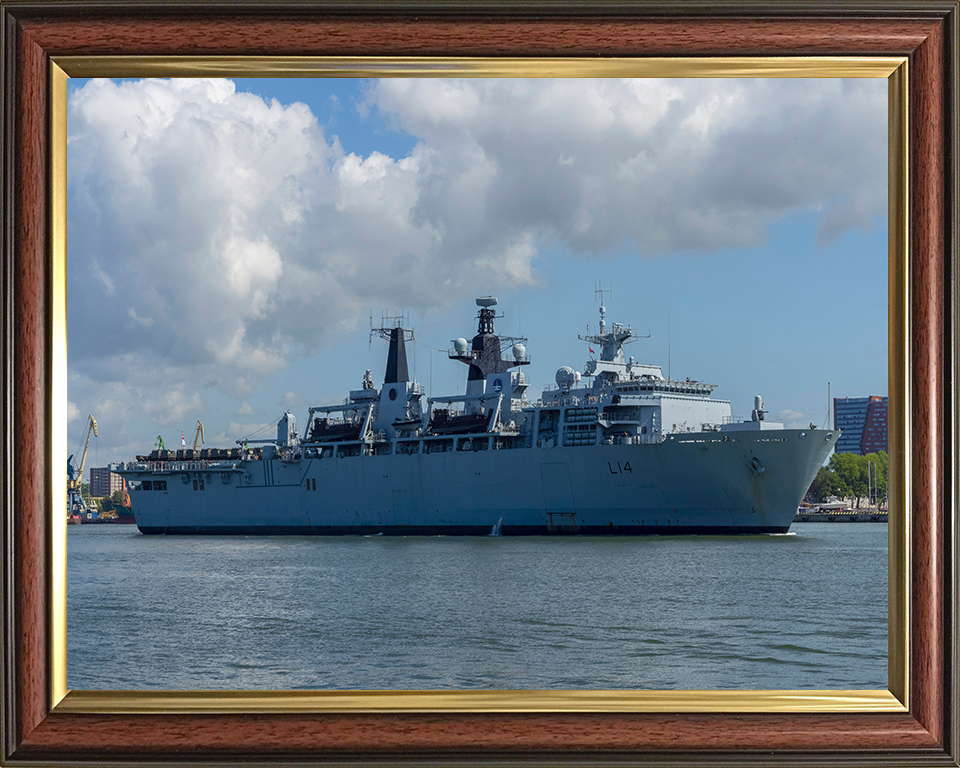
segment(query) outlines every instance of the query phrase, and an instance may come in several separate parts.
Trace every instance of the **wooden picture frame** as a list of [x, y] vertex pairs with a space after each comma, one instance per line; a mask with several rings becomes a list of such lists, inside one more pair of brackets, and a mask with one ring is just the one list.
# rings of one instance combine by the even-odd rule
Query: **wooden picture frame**
[[[393, 4], [321, 3], [187, 3], [156, 0], [131, 7], [84, 0], [74, 2], [2, 0], [3, 286], [3, 677], [2, 762], [21, 765], [76, 763], [427, 763], [862, 764], [958, 765], [957, 598], [957, 2], [713, 4], [547, 3]], [[891, 475], [891, 502], [902, 506], [904, 528], [891, 559], [896, 624], [889, 696], [848, 706], [837, 696], [803, 707], [778, 705], [778, 695], [724, 694], [705, 712], [702, 698], [663, 697], [662, 707], [573, 695], [565, 706], [535, 697], [497, 698], [473, 708], [384, 698], [375, 707], [345, 693], [339, 706], [317, 707], [308, 694], [275, 700], [261, 694], [67, 695], [61, 653], [64, 552], [50, 546], [62, 506], [61, 447], [54, 425], [63, 417], [65, 316], [52, 297], [62, 290], [64, 206], [50, 190], [65, 166], [62, 105], [65, 61], [117, 76], [116, 55], [147, 64], [155, 57], [375, 57], [402, 64], [404, 57], [582, 59], [597, 57], [903, 57], [889, 88], [906, 107], [890, 141], [909, 150], [891, 155], [894, 176], [907, 167], [906, 183], [891, 196], [891, 247], [906, 251], [906, 269], [891, 258], [891, 317], [906, 318], [906, 333], [891, 340], [895, 359], [902, 361], [903, 376], [891, 378], [891, 441], [903, 447], [903, 471]]]

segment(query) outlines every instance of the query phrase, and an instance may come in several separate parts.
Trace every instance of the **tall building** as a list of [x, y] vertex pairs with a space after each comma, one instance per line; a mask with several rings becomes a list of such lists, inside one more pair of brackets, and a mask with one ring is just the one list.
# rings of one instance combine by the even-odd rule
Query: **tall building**
[[837, 453], [854, 453], [862, 455], [888, 449], [888, 398], [884, 396], [834, 398], [834, 428], [842, 431], [835, 448]]
[[102, 468], [90, 468], [90, 496], [95, 498], [104, 497], [112, 495], [115, 491], [123, 489], [123, 480], [121, 476], [111, 472], [107, 467]]

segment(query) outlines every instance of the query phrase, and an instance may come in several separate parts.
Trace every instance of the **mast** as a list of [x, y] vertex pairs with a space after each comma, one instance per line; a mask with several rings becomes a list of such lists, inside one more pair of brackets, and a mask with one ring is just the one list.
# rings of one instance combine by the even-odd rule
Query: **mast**
[[376, 334], [389, 342], [388, 356], [384, 380], [385, 384], [397, 383], [410, 381], [406, 355], [405, 342], [414, 340], [414, 333], [412, 329], [403, 328], [408, 319], [402, 313], [401, 315], [382, 318], [382, 328], [371, 328], [371, 337]]
[[[515, 366], [527, 365], [530, 361], [523, 357], [524, 351], [516, 350], [526, 339], [499, 336], [495, 333], [494, 320], [498, 317], [494, 308], [498, 302], [495, 297], [488, 296], [475, 299], [478, 306], [478, 330], [471, 343], [469, 349], [455, 341], [455, 350], [449, 354], [449, 358], [465, 363], [469, 366], [468, 382], [477, 381], [485, 381], [488, 374], [505, 372]], [[504, 359], [502, 355], [502, 342], [512, 345], [515, 351], [514, 359]]]
[[578, 336], [579, 340], [600, 346], [599, 361], [621, 363], [625, 362], [622, 347], [637, 338], [649, 338], [649, 336], [634, 336], [635, 329], [631, 326], [625, 326], [619, 323], [613, 323], [611, 332], [607, 332], [605, 318], [606, 309], [603, 303], [603, 294], [612, 295], [612, 289], [601, 289], [598, 284], [594, 293], [599, 296], [600, 304], [599, 310], [600, 314], [599, 333], [594, 335]]
[[605, 308], [603, 300], [603, 294], [606, 293], [612, 298], [612, 284], [610, 289], [604, 290], [598, 282], [594, 295], [599, 294], [600, 307], [599, 308], [600, 315], [599, 330], [599, 335], [603, 336], [605, 332]]

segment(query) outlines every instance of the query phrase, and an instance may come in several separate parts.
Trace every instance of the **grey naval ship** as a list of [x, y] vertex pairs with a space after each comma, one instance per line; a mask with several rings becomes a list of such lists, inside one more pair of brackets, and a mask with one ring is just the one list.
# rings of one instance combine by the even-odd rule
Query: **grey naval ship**
[[402, 324], [371, 330], [389, 342], [384, 384], [377, 389], [370, 372], [341, 405], [310, 407], [302, 434], [289, 410], [278, 421], [276, 439], [243, 442], [233, 449], [159, 451], [110, 467], [126, 479], [137, 525], [143, 534], [416, 535], [593, 535], [754, 534], [786, 532], [817, 471], [835, 445], [836, 432], [818, 429], [790, 429], [766, 419], [761, 398], [756, 396], [750, 419], [733, 419], [729, 401], [711, 398], [715, 384], [664, 378], [661, 367], [625, 358], [624, 345], [637, 338], [632, 327], [607, 322], [601, 302], [599, 333], [578, 337], [597, 349], [581, 373], [564, 365], [536, 403], [528, 400], [526, 339], [495, 334], [496, 298], [478, 298], [478, 330], [471, 343], [458, 337], [447, 355], [470, 369], [464, 394], [432, 398], [409, 376], [405, 343], [414, 337]]

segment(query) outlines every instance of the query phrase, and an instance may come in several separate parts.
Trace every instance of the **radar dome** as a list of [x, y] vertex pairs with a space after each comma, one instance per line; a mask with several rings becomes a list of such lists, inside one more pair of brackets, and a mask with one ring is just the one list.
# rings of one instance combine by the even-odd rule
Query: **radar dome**
[[468, 347], [468, 343], [466, 339], [462, 338], [457, 338], [454, 342], [455, 349], [458, 354], [463, 354], [467, 351]]
[[526, 350], [524, 344], [518, 343], [513, 346], [513, 355], [515, 359], [519, 361], [525, 356]]
[[490, 296], [484, 296], [476, 299], [477, 305], [481, 307], [487, 307], [494, 306], [498, 304], [498, 300], [494, 297]]
[[568, 366], [562, 366], [556, 373], [556, 382], [559, 387], [564, 390], [568, 389], [577, 382], [577, 375], [575, 371]]

